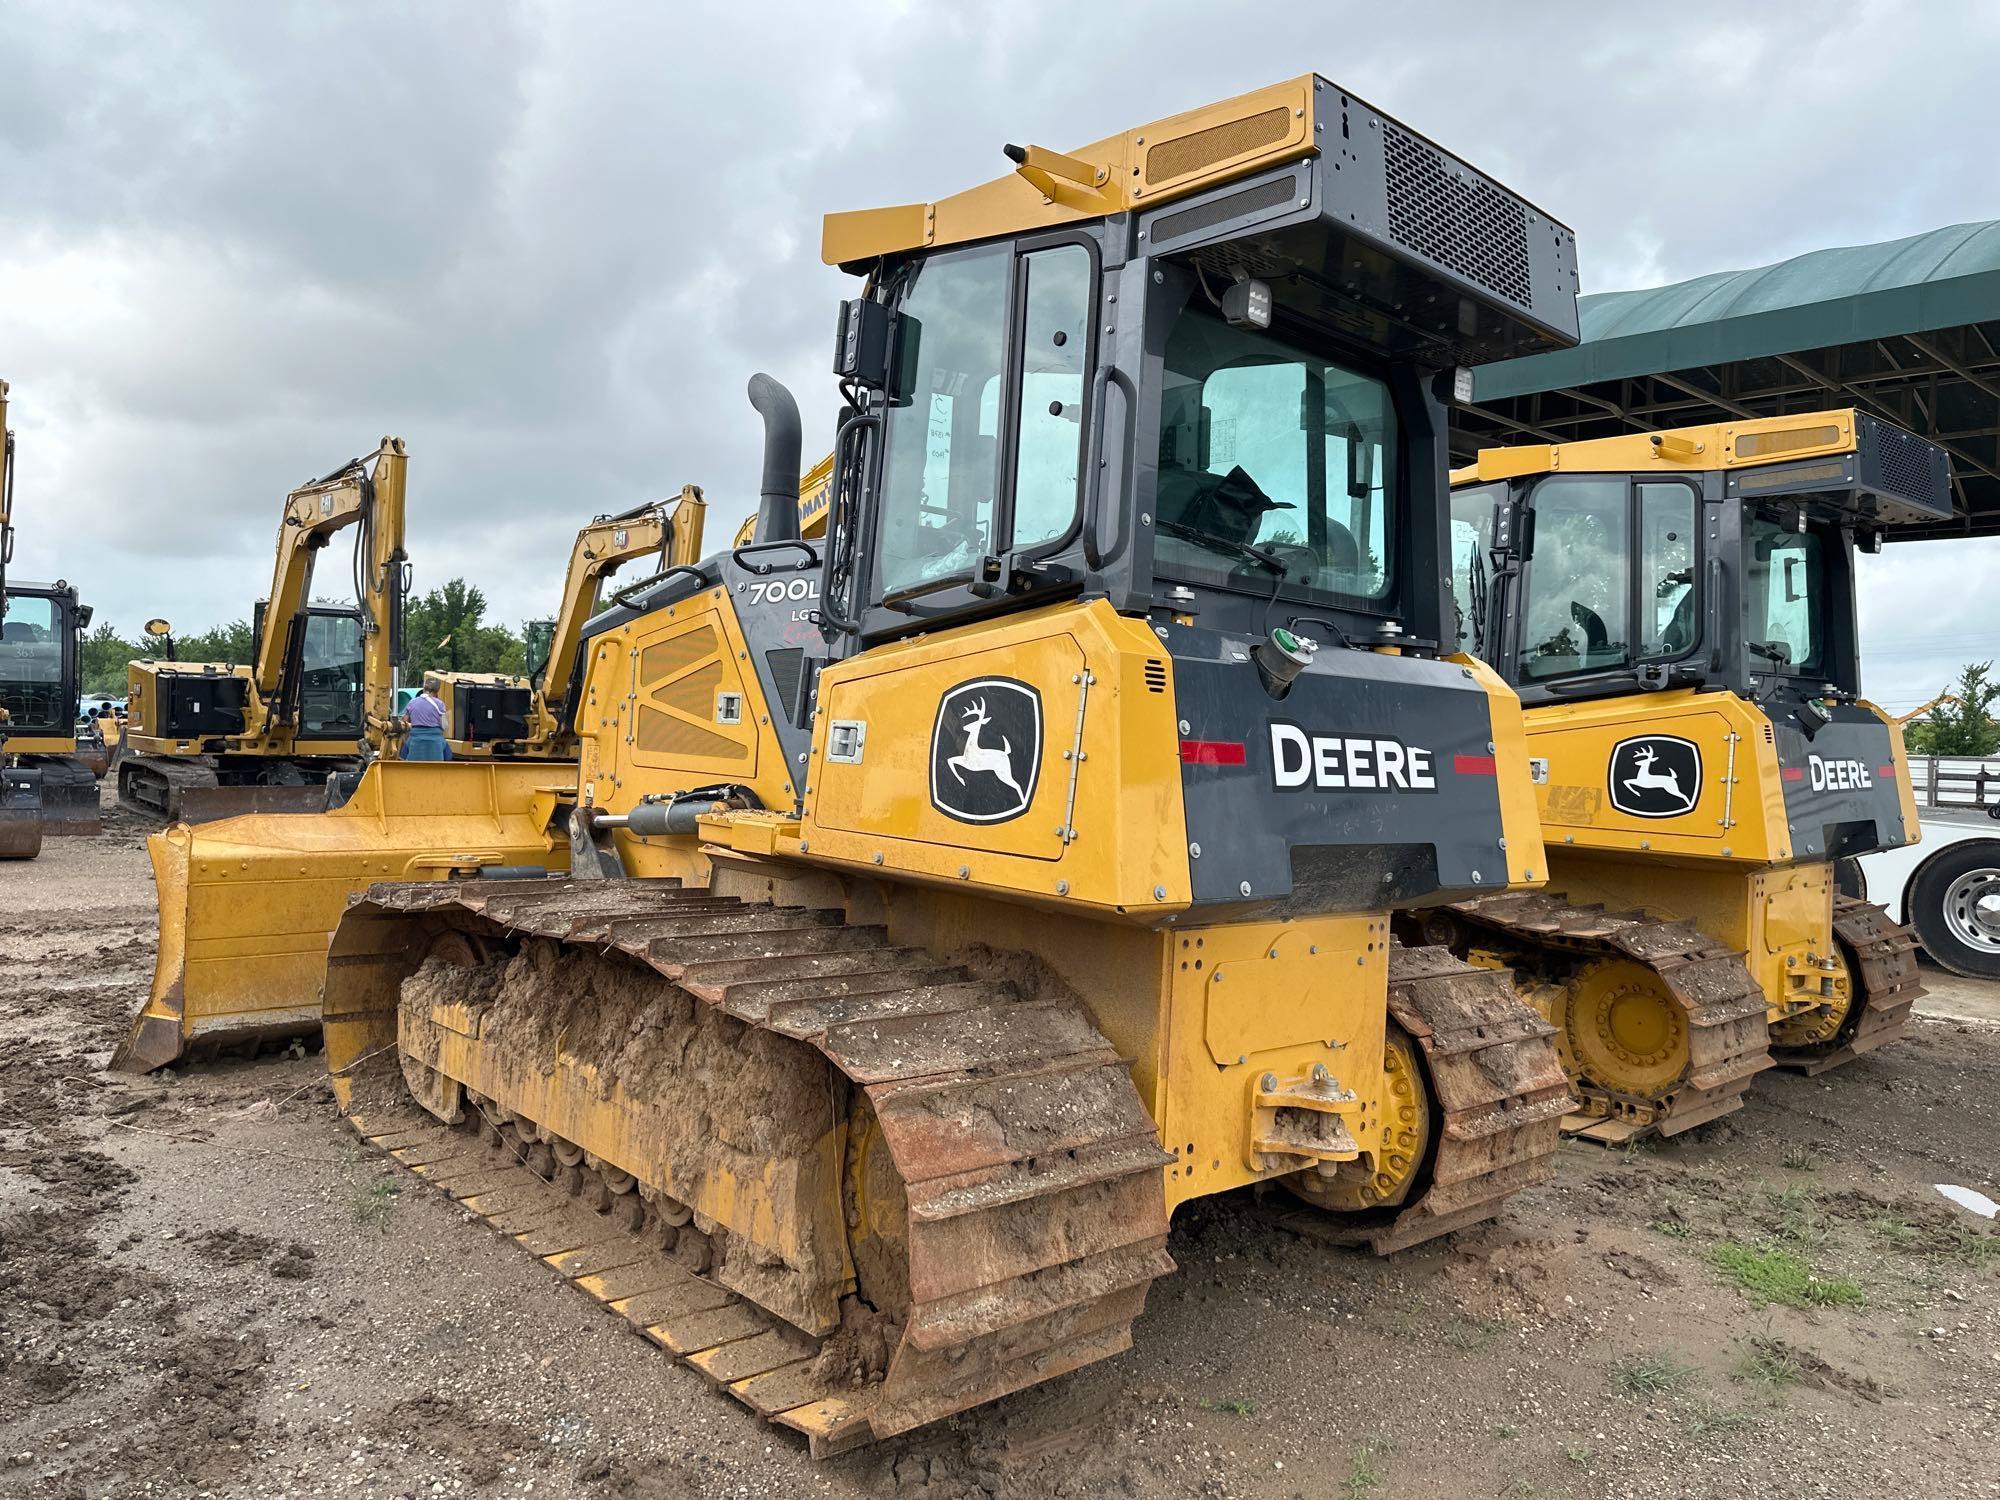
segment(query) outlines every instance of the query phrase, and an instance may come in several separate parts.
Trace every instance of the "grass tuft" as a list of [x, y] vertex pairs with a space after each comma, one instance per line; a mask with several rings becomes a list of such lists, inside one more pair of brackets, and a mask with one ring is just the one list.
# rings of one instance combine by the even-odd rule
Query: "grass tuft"
[[1712, 1247], [1711, 1256], [1719, 1272], [1758, 1305], [1771, 1303], [1800, 1308], [1858, 1306], [1866, 1300], [1860, 1281], [1848, 1276], [1819, 1277], [1799, 1254], [1772, 1246], [1753, 1247], [1727, 1240]]
[[1253, 1415], [1259, 1408], [1254, 1400], [1237, 1398], [1212, 1401], [1203, 1398], [1200, 1404], [1203, 1409], [1237, 1415]]
[[1627, 1394], [1637, 1399], [1672, 1393], [1686, 1387], [1693, 1372], [1667, 1355], [1652, 1355], [1617, 1366], [1614, 1372], [1615, 1383]]

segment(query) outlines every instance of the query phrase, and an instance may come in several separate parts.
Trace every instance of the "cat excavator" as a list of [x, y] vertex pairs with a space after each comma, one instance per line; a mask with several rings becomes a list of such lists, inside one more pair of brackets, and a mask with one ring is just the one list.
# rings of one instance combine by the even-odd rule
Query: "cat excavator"
[[1607, 1144], [1681, 1132], [1735, 1110], [1757, 1073], [1774, 1064], [1815, 1074], [1893, 1041], [1921, 992], [1911, 933], [1841, 886], [1842, 861], [1918, 841], [1919, 823], [1899, 723], [1860, 697], [1854, 556], [1905, 524], [1934, 524], [1953, 515], [1948, 457], [1938, 446], [1869, 414], [1845, 408], [1596, 440], [1484, 450], [1454, 477], [1453, 523], [1460, 647], [1491, 662], [1523, 696], [1550, 887], [1544, 892], [1483, 895], [1418, 915], [1412, 931], [1475, 962], [1510, 968], [1523, 995], [1553, 1023], [1579, 1107], [1569, 1131]]
[[14, 546], [13, 515], [16, 439], [7, 426], [8, 384], [0, 380], [0, 542], [0, 860], [34, 859], [45, 836], [96, 835], [102, 827], [94, 756], [102, 747], [78, 741], [81, 667], [80, 639], [93, 613], [69, 582], [40, 583], [6, 578]]
[[[252, 660], [247, 664], [189, 663], [165, 657], [135, 661], [128, 670], [128, 713], [116, 770], [120, 803], [177, 823], [227, 817], [250, 811], [313, 811], [326, 805], [326, 776], [388, 751], [397, 732], [392, 709], [408, 568], [404, 545], [407, 456], [402, 439], [384, 437], [377, 450], [289, 493], [282, 513], [270, 592], [258, 606]], [[311, 604], [315, 561], [336, 533], [355, 527], [353, 609]], [[146, 627], [155, 640], [171, 641], [168, 623], [157, 619]]]
[[[1547, 1170], [1570, 1099], [1549, 1027], [1497, 972], [1391, 940], [1391, 915], [1544, 880], [1519, 702], [1488, 667], [1439, 645], [1450, 622], [1445, 422], [1456, 366], [1575, 341], [1575, 246], [1568, 230], [1502, 186], [1325, 79], [1310, 75], [1066, 151], [1008, 145], [1009, 174], [940, 200], [829, 216], [822, 255], [863, 280], [838, 319], [839, 413], [824, 537], [798, 535], [800, 420], [789, 393], [762, 375], [749, 388], [767, 429], [755, 538], [622, 596], [583, 630], [574, 785], [521, 799], [567, 845], [568, 875], [378, 884], [340, 918], [324, 970], [325, 1058], [359, 1134], [741, 1402], [827, 1453], [915, 1428], [1120, 1352], [1154, 1280], [1171, 1272], [1167, 1218], [1179, 1203], [1252, 1185], [1289, 1197], [1321, 1232], [1389, 1251], [1482, 1220]], [[278, 860], [230, 878], [248, 908]]]
[[649, 502], [621, 513], [596, 517], [578, 532], [566, 573], [560, 609], [540, 642], [539, 660], [531, 660], [525, 675], [437, 672], [446, 711], [445, 734], [452, 756], [574, 760], [577, 746], [565, 710], [579, 657], [577, 647], [584, 626], [604, 602], [603, 586], [626, 561], [658, 553], [662, 569], [629, 586], [627, 592], [652, 585], [674, 568], [691, 566], [700, 559], [705, 501], [698, 486], [689, 485], [671, 502]]

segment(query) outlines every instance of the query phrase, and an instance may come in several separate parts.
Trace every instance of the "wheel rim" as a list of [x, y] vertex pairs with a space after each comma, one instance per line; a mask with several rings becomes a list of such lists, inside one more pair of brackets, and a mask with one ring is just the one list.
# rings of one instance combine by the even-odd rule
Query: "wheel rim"
[[1317, 1207], [1333, 1212], [1352, 1212], [1400, 1206], [1408, 1199], [1427, 1158], [1431, 1132], [1430, 1095], [1415, 1045], [1402, 1029], [1391, 1022], [1385, 1039], [1382, 1146], [1371, 1173], [1360, 1163], [1342, 1163], [1334, 1176], [1328, 1177], [1311, 1168], [1284, 1177], [1286, 1187]]
[[1942, 904], [1943, 915], [1950, 934], [1966, 946], [1991, 954], [2000, 954], [2000, 870], [1987, 868], [1965, 872], [1952, 881], [1946, 890]]
[[1680, 1004], [1650, 969], [1625, 959], [1594, 962], [1577, 971], [1563, 991], [1556, 1023], [1576, 1076], [1618, 1094], [1654, 1100], [1672, 1091], [1689, 1072], [1690, 1050], [1686, 1019]]

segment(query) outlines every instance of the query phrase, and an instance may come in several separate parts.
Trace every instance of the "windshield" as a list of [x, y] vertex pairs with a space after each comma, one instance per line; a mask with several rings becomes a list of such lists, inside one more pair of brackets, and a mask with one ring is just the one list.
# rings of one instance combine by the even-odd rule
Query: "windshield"
[[1389, 600], [1393, 575], [1396, 428], [1387, 386], [1291, 345], [1270, 332], [1231, 327], [1203, 303], [1185, 309], [1168, 339], [1164, 360], [1158, 477], [1156, 566], [1164, 574], [1202, 583], [1268, 592], [1275, 571], [1244, 551], [1258, 548], [1283, 565], [1285, 593], [1381, 608]]
[[315, 613], [308, 615], [303, 657], [300, 717], [302, 732], [309, 735], [355, 737], [361, 734], [363, 657], [360, 622], [349, 614], [330, 615]]
[[1488, 585], [1490, 581], [1492, 533], [1496, 507], [1506, 499], [1507, 485], [1499, 482], [1455, 491], [1451, 499], [1450, 570], [1456, 616], [1455, 649], [1484, 657]]
[[4, 613], [0, 613], [0, 706], [6, 709], [16, 731], [62, 727], [68, 717], [62, 689], [63, 644], [60, 617], [55, 601], [45, 597], [9, 595], [4, 601]]
[[1771, 518], [1757, 516], [1746, 525], [1747, 585], [1745, 592], [1745, 633], [1753, 671], [1818, 675], [1823, 669], [1823, 622], [1827, 585], [1821, 539], [1815, 531], [1799, 532]]

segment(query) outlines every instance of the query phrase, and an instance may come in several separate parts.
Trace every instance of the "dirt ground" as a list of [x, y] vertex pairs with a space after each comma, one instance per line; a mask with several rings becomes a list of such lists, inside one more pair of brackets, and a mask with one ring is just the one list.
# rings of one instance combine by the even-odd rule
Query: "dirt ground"
[[338, 1121], [316, 1057], [278, 1057], [135, 1081], [101, 1069], [150, 978], [155, 915], [141, 826], [114, 812], [102, 840], [52, 842], [36, 864], [0, 868], [0, 1496], [893, 1496], [929, 1500], [1025, 1495], [1169, 1497], [1644, 1496], [2000, 1495], [2000, 1237], [1933, 1187], [1956, 1182], [2000, 1197], [2000, 1011], [1992, 990], [1931, 972], [1939, 994], [1907, 1040], [1821, 1080], [1767, 1074], [1742, 1112], [1668, 1146], [1625, 1151], [1567, 1145], [1555, 1181], [1526, 1195], [1497, 1223], [1384, 1263], [1270, 1229], [1248, 1195], [1194, 1205], [1176, 1218], [1171, 1248], [1181, 1272], [1156, 1286], [1131, 1353], [917, 1436], [818, 1464], [454, 1206], [364, 1151]]

